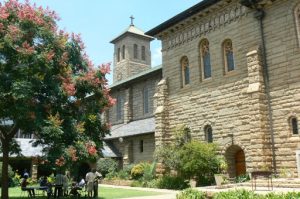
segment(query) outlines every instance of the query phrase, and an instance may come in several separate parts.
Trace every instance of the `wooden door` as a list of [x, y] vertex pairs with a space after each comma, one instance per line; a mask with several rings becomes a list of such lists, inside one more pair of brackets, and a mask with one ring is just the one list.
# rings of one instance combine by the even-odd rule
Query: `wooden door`
[[235, 156], [235, 162], [236, 172], [236, 176], [238, 176], [246, 174], [246, 168], [245, 159], [245, 155], [243, 151], [244, 150], [241, 150], [237, 152]]

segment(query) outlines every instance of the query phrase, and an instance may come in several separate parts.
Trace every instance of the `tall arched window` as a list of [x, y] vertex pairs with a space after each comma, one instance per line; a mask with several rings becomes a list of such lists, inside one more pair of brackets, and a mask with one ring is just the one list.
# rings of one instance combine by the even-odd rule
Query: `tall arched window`
[[228, 39], [223, 42], [223, 47], [224, 61], [225, 69], [225, 73], [232, 71], [235, 69], [234, 60], [233, 49], [232, 45], [232, 41], [229, 39]]
[[137, 59], [138, 57], [138, 48], [137, 44], [134, 44], [134, 59]]
[[121, 54], [120, 48], [118, 48], [117, 53], [117, 60], [119, 63]]
[[122, 108], [123, 104], [122, 100], [123, 102], [122, 97], [123, 96], [119, 95], [117, 97], [117, 102], [116, 107], [117, 105], [116, 110], [116, 118], [117, 120], [121, 120], [122, 118]]
[[206, 125], [204, 129], [205, 136], [205, 140], [209, 143], [212, 143], [213, 141], [213, 136], [212, 127], [210, 125]]
[[183, 86], [189, 84], [190, 82], [190, 72], [189, 61], [187, 57], [186, 56], [181, 59], [181, 64], [182, 80], [182, 84]]
[[298, 126], [298, 122], [296, 117], [292, 117], [290, 118], [290, 122], [291, 130], [293, 135], [298, 135], [299, 133]]
[[150, 113], [149, 112], [149, 91], [148, 87], [144, 87], [143, 92], [143, 102], [144, 114]]
[[125, 59], [125, 45], [123, 45], [122, 50], [122, 59]]
[[141, 56], [142, 60], [145, 60], [146, 59], [145, 52], [145, 46], [142, 46], [141, 51]]
[[204, 40], [200, 42], [200, 49], [201, 59], [202, 71], [202, 75], [203, 79], [206, 79], [211, 77], [211, 67], [210, 56], [209, 45], [209, 41], [206, 39], [204, 39]]
[[296, 25], [297, 32], [298, 42], [299, 48], [300, 46], [300, 2], [295, 8], [294, 12]]

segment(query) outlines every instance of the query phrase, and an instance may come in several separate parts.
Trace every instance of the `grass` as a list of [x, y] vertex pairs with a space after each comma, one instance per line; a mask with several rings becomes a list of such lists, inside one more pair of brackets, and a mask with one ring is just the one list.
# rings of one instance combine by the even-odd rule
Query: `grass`
[[[116, 199], [132, 197], [147, 196], [157, 195], [161, 195], [161, 193], [156, 192], [144, 191], [128, 189], [116, 188], [103, 187], [99, 187], [99, 191], [98, 198], [101, 199]], [[27, 197], [27, 192], [23, 193], [23, 197], [20, 197], [21, 193], [21, 191], [20, 187], [16, 187], [14, 188], [10, 188], [9, 191], [9, 198], [14, 199], [28, 198]], [[37, 196], [36, 199], [45, 199], [48, 197], [44, 196]], [[71, 198], [73, 197], [69, 197], [67, 198]]]

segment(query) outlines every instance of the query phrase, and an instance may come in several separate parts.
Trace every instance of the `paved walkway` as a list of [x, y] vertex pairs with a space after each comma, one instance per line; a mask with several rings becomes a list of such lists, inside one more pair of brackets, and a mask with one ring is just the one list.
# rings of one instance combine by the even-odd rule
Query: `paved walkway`
[[179, 191], [170, 190], [164, 189], [146, 188], [136, 187], [120, 186], [110, 185], [102, 184], [99, 186], [106, 187], [119, 188], [128, 189], [137, 190], [146, 191], [157, 192], [161, 193], [161, 195], [149, 196], [143, 196], [138, 197], [126, 198], [127, 199], [176, 199], [176, 195]]
[[[126, 198], [127, 199], [176, 199], [176, 194], [180, 191], [168, 190], [164, 189], [144, 188], [138, 187], [118, 186], [101, 184], [101, 186], [105, 187], [120, 188], [137, 190], [148, 191], [158, 192], [162, 194], [161, 195], [149, 196]], [[210, 195], [214, 193], [227, 191], [231, 190], [240, 189], [252, 190], [250, 186], [235, 186], [238, 184], [234, 184], [226, 188], [216, 188], [216, 186], [201, 187], [197, 187], [196, 189], [207, 193]], [[295, 192], [300, 192], [300, 188], [289, 188], [277, 187], [273, 187], [273, 190], [268, 190], [268, 187], [257, 187], [256, 193], [261, 194], [266, 194], [272, 192], [278, 193]]]

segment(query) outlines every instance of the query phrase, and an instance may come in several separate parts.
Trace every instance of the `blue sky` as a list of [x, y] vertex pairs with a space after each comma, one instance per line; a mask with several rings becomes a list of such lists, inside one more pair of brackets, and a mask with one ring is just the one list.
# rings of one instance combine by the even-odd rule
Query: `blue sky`
[[[109, 43], [112, 39], [128, 27], [130, 23], [130, 18], [131, 14], [135, 17], [134, 24], [145, 32], [151, 29], [179, 13], [199, 2], [201, 0], [117, 0], [30, 0], [30, 2], [34, 2], [38, 5], [47, 6], [52, 10], [57, 12], [61, 19], [58, 24], [60, 29], [64, 29], [68, 32], [80, 33], [85, 44], [87, 53], [95, 65], [114, 61], [113, 60], [113, 45]], [[152, 67], [161, 64], [160, 41], [152, 41], [151, 47], [152, 57]], [[109, 75], [108, 77], [110, 84], [112, 81], [112, 75]]]

